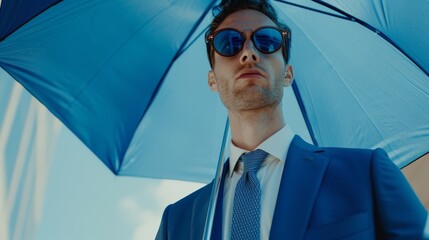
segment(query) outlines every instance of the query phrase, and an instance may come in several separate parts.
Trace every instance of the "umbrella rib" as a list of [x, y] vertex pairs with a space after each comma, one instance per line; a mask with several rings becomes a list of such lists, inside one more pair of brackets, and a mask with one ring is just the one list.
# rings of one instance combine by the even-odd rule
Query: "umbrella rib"
[[306, 109], [300, 93], [296, 81], [293, 81], [292, 86], [292, 88], [293, 90], [302, 114], [306, 125], [313, 142], [314, 145], [318, 146], [318, 143], [316, 138], [311, 124], [310, 123], [307, 112], [307, 109]]
[[[109, 55], [104, 61], [101, 65], [85, 83], [79, 90], [75, 95], [72, 102], [71, 101], [68, 108], [70, 109], [71, 107], [81, 95], [85, 90], [92, 82], [103, 68], [106, 63], [111, 60], [112, 56], [118, 52], [130, 38], [138, 32], [138, 30], [145, 26], [154, 19], [157, 15], [155, 15], [155, 16], [140, 25], [110, 53]], [[115, 173], [113, 174], [118, 175], [122, 167], [122, 161], [126, 153], [126, 150], [121, 150], [119, 154], [118, 153], [119, 164], [116, 164], [115, 160], [110, 158], [108, 158], [108, 164], [106, 161], [105, 164]], [[129, 146], [130, 142], [126, 142], [126, 146]], [[103, 159], [97, 153], [96, 155], [101, 159]], [[166, 7], [161, 10], [163, 11], [167, 9], [167, 7]], [[148, 110], [146, 109], [144, 113]], [[141, 120], [142, 116], [140, 119]]]
[[205, 27], [189, 44], [184, 48], [179, 52], [178, 53], [173, 60], [174, 61], [178, 59], [181, 55], [184, 52], [191, 46], [192, 46], [195, 41], [205, 32], [206, 32], [209, 26]]
[[[341, 82], [350, 93], [356, 101], [357, 104], [361, 107], [362, 111], [364, 111], [366, 115], [373, 125], [374, 126], [376, 125], [372, 119], [365, 109], [362, 104], [352, 91], [351, 92], [349, 85], [345, 82], [343, 81]], [[302, 99], [300, 94], [299, 93], [296, 97], [298, 102], [303, 113], [304, 120], [309, 123], [309, 119], [307, 120], [304, 118], [308, 117], [305, 108], [306, 107], [302, 108], [300, 102], [301, 101], [302, 102], [302, 106], [304, 106]], [[326, 54], [322, 54], [331, 67], [334, 69], [335, 73], [340, 79], [344, 79], [341, 75], [339, 71], [337, 71], [333, 64], [331, 62], [326, 56]], [[321, 48], [317, 45], [315, 41], [311, 38], [305, 32], [303, 33], [307, 35], [308, 39], [312, 41], [314, 45], [321, 54], [323, 52]], [[312, 136], [313, 133], [311, 128], [308, 128], [311, 136], [313, 138], [313, 142], [315, 140], [315, 136]], [[384, 137], [382, 133], [376, 127], [376, 129], [380, 136], [384, 139]], [[296, 91], [294, 88], [294, 92], [299, 92], [299, 87], [297, 84], [296, 89]], [[313, 143], [317, 145], [317, 140]]]
[[169, 71], [173, 64], [183, 52], [191, 46], [196, 40], [208, 27], [208, 26], [200, 33], [198, 35], [195, 39], [193, 39], [191, 43], [187, 45], [186, 44], [189, 40], [194, 32], [195, 32], [197, 28], [201, 23], [208, 12], [214, 5], [217, 1], [218, 0], [212, 0], [212, 1], [208, 7], [201, 16], [196, 22], [191, 30], [183, 42], [176, 54], [173, 58], [163, 75], [154, 93], [150, 102], [152, 102], [153, 98], [157, 95], [160, 86], [164, 80], [166, 75]]
[[[149, 102], [141, 115], [139, 123], [141, 121], [146, 114], [148, 110], [151, 106], [165, 80], [165, 79], [173, 64], [178, 57], [182, 53], [182, 49], [184, 49], [187, 43], [197, 28], [201, 23], [207, 14], [209, 10], [213, 7], [217, 0], [212, 0], [198, 20], [197, 20], [189, 33], [184, 40], [179, 49], [176, 53], [175, 55], [170, 62], [168, 66], [164, 72], [153, 93], [149, 101]], [[118, 169], [121, 169], [122, 165], [122, 160], [119, 165]], [[134, 132], [132, 137], [130, 138], [133, 139], [134, 137], [135, 132]]]
[[290, 1], [280, 0], [275, 0], [278, 2], [284, 3], [289, 5], [301, 8], [312, 11], [320, 13], [331, 16], [339, 18], [346, 20], [352, 20], [349, 17], [345, 16], [338, 15], [324, 11], [313, 8], [306, 6], [301, 5], [296, 3], [288, 2]]
[[321, 0], [312, 0], [312, 1], [328, 8], [346, 16], [347, 17], [352, 21], [356, 22], [374, 32], [380, 36], [388, 42], [394, 47], [398, 50], [404, 55], [411, 61], [422, 71], [428, 76], [429, 76], [429, 72], [427, 71], [416, 61], [398, 45], [391, 39], [381, 31], [374, 27], [368, 23], [332, 5]]
[[146, 112], [149, 108], [157, 94], [158, 94], [160, 87], [163, 83], [167, 74], [171, 68], [173, 64], [177, 59], [184, 51], [185, 47], [186, 44], [202, 21], [208, 12], [216, 2], [216, 0], [212, 0], [212, 2], [209, 6], [204, 12], [193, 27], [177, 52], [170, 62], [156, 88], [155, 89], [154, 93], [152, 95], [148, 105], [146, 109], [142, 115], [142, 118], [146, 113]]
[[317, 12], [331, 16], [355, 22], [365, 27], [374, 32], [391, 44], [394, 47], [398, 50], [404, 55], [411, 61], [422, 71], [429, 77], [429, 72], [424, 69], [422, 65], [421, 65], [416, 61], [398, 45], [391, 39], [381, 31], [364, 21], [332, 5], [321, 0], [312, 0], [312, 1], [330, 9], [345, 16], [342, 16], [323, 11], [305, 6], [298, 4], [286, 1], [287, 0], [276, 0], [276, 1], [312, 11]]
[[424, 153], [418, 157], [408, 163], [401, 167], [399, 168], [403, 169], [415, 162], [417, 160], [423, 157], [428, 154], [429, 154], [429, 150], [428, 152]]

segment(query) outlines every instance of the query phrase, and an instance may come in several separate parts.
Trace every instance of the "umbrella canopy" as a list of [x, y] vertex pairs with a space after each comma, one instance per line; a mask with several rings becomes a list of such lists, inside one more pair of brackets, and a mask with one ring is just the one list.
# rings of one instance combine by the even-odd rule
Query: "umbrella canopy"
[[[203, 34], [212, 17], [211, 8], [217, 1], [152, 1], [102, 0], [44, 1], [30, 14], [22, 8], [32, 1], [3, 0], [0, 10], [0, 67], [18, 81], [82, 140], [115, 174], [124, 175], [179, 179], [207, 182], [213, 177], [226, 122], [226, 113], [216, 94], [210, 93], [207, 86], [207, 74], [209, 67], [206, 57]], [[296, 131], [320, 146], [362, 147], [366, 148], [383, 147], [399, 167], [403, 167], [429, 151], [429, 113], [429, 54], [429, 17], [425, 14], [429, 9], [429, 2], [422, 0], [406, 2], [400, 0], [380, 1], [369, 0], [355, 1], [340, 0], [312, 1], [275, 1], [282, 19], [292, 28], [291, 64], [295, 67], [294, 91], [288, 90], [283, 105], [288, 123], [302, 130]]]

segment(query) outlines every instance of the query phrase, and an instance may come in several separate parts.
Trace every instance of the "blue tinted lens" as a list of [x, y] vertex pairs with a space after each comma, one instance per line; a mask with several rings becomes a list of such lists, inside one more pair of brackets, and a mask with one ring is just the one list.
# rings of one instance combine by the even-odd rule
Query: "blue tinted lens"
[[217, 52], [222, 55], [225, 56], [232, 56], [238, 53], [242, 48], [243, 43], [244, 41], [242, 35], [238, 31], [230, 29], [226, 29], [217, 33], [214, 37], [213, 41], [213, 45]]
[[272, 53], [280, 49], [282, 44], [282, 34], [279, 30], [272, 28], [262, 28], [253, 33], [253, 42], [256, 48], [260, 51], [264, 53]]

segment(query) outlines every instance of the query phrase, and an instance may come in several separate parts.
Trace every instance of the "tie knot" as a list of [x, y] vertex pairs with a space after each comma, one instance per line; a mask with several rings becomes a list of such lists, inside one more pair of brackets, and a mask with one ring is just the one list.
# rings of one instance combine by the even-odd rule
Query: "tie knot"
[[242, 155], [241, 157], [243, 161], [244, 165], [244, 173], [248, 172], [252, 172], [253, 173], [257, 172], [261, 165], [264, 160], [268, 154], [268, 153], [262, 150], [258, 149]]

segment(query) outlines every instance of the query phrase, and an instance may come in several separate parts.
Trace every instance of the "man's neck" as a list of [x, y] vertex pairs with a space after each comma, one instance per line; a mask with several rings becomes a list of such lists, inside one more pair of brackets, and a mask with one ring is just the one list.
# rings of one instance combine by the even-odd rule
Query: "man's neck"
[[281, 108], [281, 104], [273, 108], [267, 109], [253, 110], [236, 112], [230, 111], [228, 113], [230, 119], [230, 123], [233, 143], [238, 147], [251, 151], [255, 149], [259, 145], [279, 130], [285, 126], [285, 122]]

